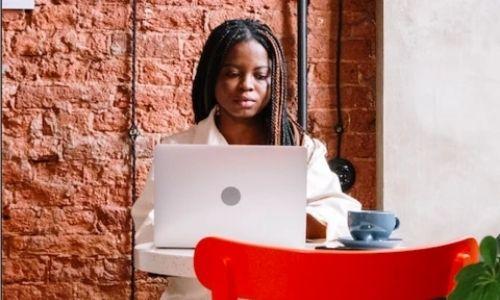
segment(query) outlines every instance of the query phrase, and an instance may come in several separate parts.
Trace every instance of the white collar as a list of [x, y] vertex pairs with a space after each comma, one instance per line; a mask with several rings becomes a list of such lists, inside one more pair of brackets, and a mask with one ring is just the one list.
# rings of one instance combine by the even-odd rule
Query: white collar
[[228, 145], [227, 141], [217, 127], [215, 121], [215, 113], [216, 109], [214, 107], [209, 114], [208, 117], [199, 122], [196, 127], [195, 133], [194, 140], [193, 139], [194, 144], [221, 145]]

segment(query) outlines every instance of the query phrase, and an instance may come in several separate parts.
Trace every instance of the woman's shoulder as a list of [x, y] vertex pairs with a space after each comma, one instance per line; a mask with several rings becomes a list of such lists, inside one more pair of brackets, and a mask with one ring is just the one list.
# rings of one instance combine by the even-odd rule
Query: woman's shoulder
[[302, 146], [303, 146], [307, 149], [307, 153], [308, 161], [310, 163], [313, 158], [314, 157], [325, 157], [327, 154], [327, 149], [324, 143], [318, 139], [305, 134], [303, 138]]
[[303, 142], [302, 145], [308, 149], [308, 152], [313, 152], [322, 151], [326, 153], [326, 147], [324, 143], [318, 139], [310, 136], [310, 135], [305, 134], [303, 138]]
[[192, 127], [188, 129], [174, 134], [169, 136], [164, 137], [161, 139], [161, 143], [164, 144], [192, 144], [195, 134], [196, 130], [196, 126], [192, 126]]

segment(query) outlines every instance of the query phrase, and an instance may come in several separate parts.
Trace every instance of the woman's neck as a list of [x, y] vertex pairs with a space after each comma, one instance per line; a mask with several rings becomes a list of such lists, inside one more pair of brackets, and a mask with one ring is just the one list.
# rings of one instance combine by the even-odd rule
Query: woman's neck
[[263, 145], [268, 143], [267, 129], [266, 128], [264, 119], [262, 117], [258, 117], [249, 119], [238, 119], [222, 113], [220, 115], [215, 117], [216, 124], [219, 130], [229, 144], [250, 145]]

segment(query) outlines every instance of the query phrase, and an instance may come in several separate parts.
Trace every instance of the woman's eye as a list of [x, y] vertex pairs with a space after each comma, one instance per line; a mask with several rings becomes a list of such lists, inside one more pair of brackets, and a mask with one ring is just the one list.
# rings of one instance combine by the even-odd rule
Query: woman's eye
[[259, 80], [264, 80], [268, 78], [268, 74], [257, 74], [256, 73], [255, 78]]
[[226, 77], [231, 78], [238, 77], [239, 75], [239, 73], [232, 71], [228, 71], [230, 72], [226, 72]]

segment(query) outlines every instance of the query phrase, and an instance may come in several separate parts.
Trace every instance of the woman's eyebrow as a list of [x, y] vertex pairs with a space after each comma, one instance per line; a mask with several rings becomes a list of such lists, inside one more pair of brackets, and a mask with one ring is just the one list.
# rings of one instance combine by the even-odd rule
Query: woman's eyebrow
[[226, 63], [227, 64], [223, 64], [222, 67], [222, 68], [229, 67], [233, 67], [237, 68], [238, 66], [234, 64]]
[[[240, 68], [240, 66], [236, 64], [228, 63], [222, 65], [222, 68], [229, 67]], [[271, 67], [267, 65], [261, 65], [263, 66], [258, 66], [253, 69], [257, 69], [266, 68], [268, 69]]]

